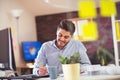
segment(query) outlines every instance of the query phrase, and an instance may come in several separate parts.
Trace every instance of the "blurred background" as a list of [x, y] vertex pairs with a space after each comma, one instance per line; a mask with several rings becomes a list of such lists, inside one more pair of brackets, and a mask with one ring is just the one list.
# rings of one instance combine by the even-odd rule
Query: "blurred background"
[[[41, 44], [47, 41], [55, 39], [56, 35], [56, 30], [58, 25], [61, 20], [66, 19], [72, 20], [75, 23], [76, 27], [76, 31], [74, 35], [74, 38], [79, 40], [83, 42], [83, 43], [87, 49], [87, 53], [93, 65], [94, 64], [99, 64], [103, 65], [114, 64], [118, 66], [119, 66], [119, 47], [120, 45], [119, 40], [120, 34], [119, 30], [120, 24], [120, 9], [119, 11], [120, 5], [120, 0], [106, 0], [111, 3], [109, 5], [108, 3], [106, 7], [103, 1], [103, 6], [101, 0], [0, 0], [0, 28], [2, 31], [2, 29], [10, 27], [11, 28], [13, 44], [15, 59], [17, 69], [18, 68], [28, 68], [28, 66], [31, 66], [34, 61], [26, 61], [24, 58], [24, 52], [22, 43], [25, 42], [40, 42]], [[82, 24], [87, 24], [86, 27]], [[85, 1], [89, 3], [84, 3]], [[89, 23], [89, 22], [93, 22], [94, 23]], [[82, 6], [80, 5], [83, 4]], [[83, 15], [82, 13], [83, 10]], [[105, 12], [106, 14], [103, 13]], [[80, 27], [83, 26], [85, 27]], [[26, 64], [29, 63], [31, 64]]]

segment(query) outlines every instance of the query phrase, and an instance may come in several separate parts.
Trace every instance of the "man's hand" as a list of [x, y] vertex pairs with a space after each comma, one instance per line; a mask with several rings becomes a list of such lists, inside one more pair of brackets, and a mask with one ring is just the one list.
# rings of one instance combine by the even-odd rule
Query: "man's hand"
[[39, 70], [39, 72], [38, 73], [42, 76], [46, 75], [48, 72], [47, 73], [47, 69], [44, 65], [44, 67], [40, 67]]

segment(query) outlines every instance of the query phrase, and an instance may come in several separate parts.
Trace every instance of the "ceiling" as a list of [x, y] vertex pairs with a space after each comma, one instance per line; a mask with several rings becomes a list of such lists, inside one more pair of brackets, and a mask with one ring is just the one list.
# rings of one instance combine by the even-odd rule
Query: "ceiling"
[[[23, 7], [29, 11], [34, 15], [36, 16], [41, 15], [45, 15], [59, 13], [73, 11], [77, 11], [78, 9], [77, 4], [79, 0], [17, 0], [19, 4], [23, 6]], [[94, 0], [95, 2], [96, 7], [99, 7], [99, 0]], [[120, 1], [120, 0], [114, 0], [116, 1]]]

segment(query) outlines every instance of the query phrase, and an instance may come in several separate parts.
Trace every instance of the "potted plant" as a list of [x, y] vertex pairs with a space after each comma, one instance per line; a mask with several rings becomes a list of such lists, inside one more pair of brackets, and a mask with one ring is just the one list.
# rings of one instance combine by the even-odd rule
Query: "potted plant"
[[104, 40], [101, 40], [100, 43], [99, 47], [98, 47], [96, 56], [98, 60], [99, 60], [101, 65], [103, 66], [108, 64], [111, 60], [114, 60], [114, 57], [110, 51], [108, 51], [105, 47], [104, 49], [104, 44], [105, 44]]
[[80, 63], [79, 59], [80, 55], [79, 53], [76, 53], [74, 54], [68, 58], [69, 57], [63, 57], [59, 55], [59, 58], [62, 65], [63, 72], [65, 80], [79, 80], [80, 76]]

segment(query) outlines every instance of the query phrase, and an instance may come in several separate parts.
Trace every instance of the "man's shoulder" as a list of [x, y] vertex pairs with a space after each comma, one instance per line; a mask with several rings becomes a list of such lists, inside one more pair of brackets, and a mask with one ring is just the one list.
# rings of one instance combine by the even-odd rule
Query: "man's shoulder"
[[71, 44], [79, 45], [80, 46], [84, 46], [84, 45], [80, 40], [76, 40], [72, 39], [71, 42]]
[[81, 43], [81, 41], [79, 40], [72, 39], [71, 42], [74, 43]]
[[84, 50], [85, 49], [86, 50], [85, 46], [84, 45], [80, 40], [76, 40], [72, 39], [71, 41], [73, 45], [74, 44], [76, 47], [77, 45], [79, 49], [79, 47]]

